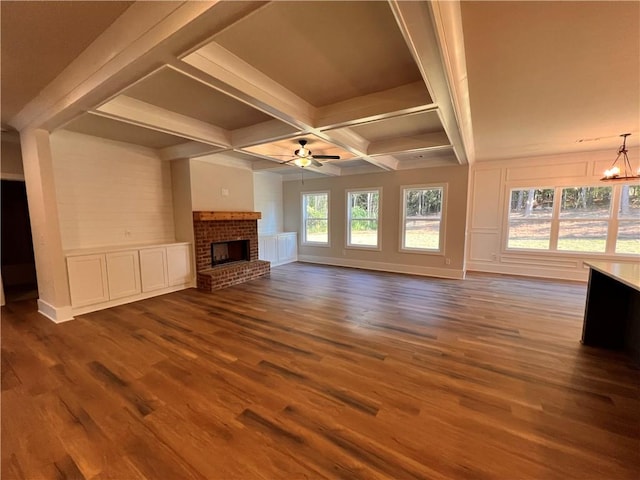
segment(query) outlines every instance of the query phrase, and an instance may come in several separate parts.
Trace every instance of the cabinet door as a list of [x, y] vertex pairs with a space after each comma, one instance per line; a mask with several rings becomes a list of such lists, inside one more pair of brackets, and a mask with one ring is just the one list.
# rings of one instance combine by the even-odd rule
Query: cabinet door
[[295, 233], [288, 234], [284, 234], [278, 235], [278, 262], [286, 262], [295, 261], [297, 258], [297, 237]]
[[106, 254], [107, 273], [110, 299], [115, 299], [135, 295], [141, 292], [140, 268], [138, 250], [132, 250], [130, 251], [115, 252]]
[[165, 246], [156, 248], [140, 249], [140, 263], [142, 291], [147, 292], [168, 287], [167, 258], [167, 251]]
[[87, 255], [67, 257], [67, 266], [68, 270], [71, 301], [73, 307], [85, 306], [107, 301], [109, 300], [105, 254], [96, 254], [94, 255]]
[[186, 284], [192, 281], [193, 277], [192, 261], [191, 256], [191, 245], [175, 245], [167, 247], [167, 256], [168, 278], [169, 286], [173, 286]]
[[277, 262], [278, 258], [277, 241], [276, 236], [267, 236], [259, 238], [259, 259], [269, 261], [273, 263]]

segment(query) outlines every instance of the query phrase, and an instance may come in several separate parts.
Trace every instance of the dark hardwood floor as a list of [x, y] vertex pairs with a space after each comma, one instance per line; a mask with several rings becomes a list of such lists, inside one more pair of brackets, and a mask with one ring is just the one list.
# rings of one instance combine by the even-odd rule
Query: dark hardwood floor
[[2, 308], [2, 479], [82, 478], [87, 479], [316, 479], [568, 478], [637, 479], [640, 475], [640, 371], [620, 354], [584, 347], [579, 342], [587, 286], [580, 284], [473, 274], [463, 281], [434, 279], [292, 263], [272, 270], [271, 276], [210, 294], [188, 290], [77, 317], [73, 322], [56, 325], [37, 314], [34, 301], [17, 302]]

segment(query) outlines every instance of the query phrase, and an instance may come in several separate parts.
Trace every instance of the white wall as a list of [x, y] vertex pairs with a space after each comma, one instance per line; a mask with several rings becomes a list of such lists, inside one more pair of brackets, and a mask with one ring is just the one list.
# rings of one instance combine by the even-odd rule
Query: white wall
[[[476, 163], [470, 172], [467, 254], [467, 270], [585, 281], [588, 276], [588, 269], [583, 262], [587, 260], [621, 260], [638, 261], [637, 257], [571, 252], [517, 251], [506, 249], [507, 237], [509, 191], [513, 188], [604, 185], [599, 179], [615, 158], [615, 152], [605, 151]], [[638, 148], [629, 151], [629, 158], [638, 158]]]
[[283, 183], [281, 175], [268, 172], [256, 172], [253, 177], [254, 181], [254, 210], [262, 213], [262, 219], [258, 221], [258, 231], [259, 235], [267, 235], [283, 232]]
[[254, 207], [253, 186], [253, 172], [247, 168], [216, 164], [200, 160], [190, 160], [192, 206], [194, 211], [253, 211]]
[[153, 150], [85, 135], [60, 130], [51, 135], [51, 143], [62, 243], [65, 250], [98, 246], [162, 242], [174, 241], [174, 228], [170, 163], [160, 160]]
[[[296, 231], [301, 242], [301, 192], [330, 191], [330, 246], [299, 245], [298, 260], [369, 269], [453, 278], [464, 278], [465, 229], [467, 202], [468, 166], [452, 166], [393, 171], [388, 172], [310, 179], [284, 182], [284, 228], [288, 231]], [[437, 253], [412, 253], [400, 251], [401, 213], [401, 186], [418, 185], [424, 184], [446, 184], [448, 190], [445, 205], [446, 212], [443, 219], [444, 237], [444, 250]], [[380, 220], [381, 236], [381, 249], [376, 251], [346, 248], [346, 190], [351, 189], [366, 188], [381, 187], [382, 193]]]

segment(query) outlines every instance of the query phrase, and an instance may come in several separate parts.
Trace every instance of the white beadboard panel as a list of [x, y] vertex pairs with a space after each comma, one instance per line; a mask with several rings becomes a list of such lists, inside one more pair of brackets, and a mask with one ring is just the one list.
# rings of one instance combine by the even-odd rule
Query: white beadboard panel
[[473, 212], [472, 221], [472, 228], [477, 229], [496, 229], [500, 228], [500, 217], [501, 179], [502, 169], [497, 168], [485, 170], [473, 170], [473, 185], [472, 208]]
[[63, 246], [65, 250], [107, 245], [118, 245], [136, 243], [158, 243], [171, 241], [175, 238], [170, 164], [160, 160], [153, 150], [76, 133], [61, 131], [51, 135], [51, 141], [59, 216]]
[[492, 262], [496, 261], [500, 251], [499, 236], [498, 232], [471, 232], [470, 237], [469, 260], [473, 261]]
[[281, 232], [283, 231], [283, 184], [281, 175], [268, 172], [256, 172], [254, 175], [254, 210], [262, 213], [262, 217], [258, 222], [258, 235], [269, 235]]

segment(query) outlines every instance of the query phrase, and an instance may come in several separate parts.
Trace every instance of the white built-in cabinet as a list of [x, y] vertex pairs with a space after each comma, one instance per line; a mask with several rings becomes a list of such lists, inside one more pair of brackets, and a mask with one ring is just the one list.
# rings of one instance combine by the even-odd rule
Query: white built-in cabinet
[[140, 267], [138, 250], [128, 250], [126, 251], [113, 252], [105, 254], [106, 260], [106, 268], [107, 280], [109, 291], [109, 299], [117, 299], [141, 293]]
[[263, 235], [259, 236], [259, 259], [266, 260], [271, 262], [272, 266], [276, 266], [297, 261], [297, 232], [287, 232], [270, 235]]
[[68, 252], [66, 256], [72, 308], [74, 314], [84, 313], [182, 289], [193, 286], [194, 273], [191, 247], [190, 243], [173, 243], [159, 245], [122, 248], [79, 250]]
[[140, 249], [140, 259], [142, 279], [142, 292], [148, 292], [168, 287], [167, 258], [166, 247], [158, 247], [156, 248]]
[[67, 264], [70, 283], [70, 292], [72, 305], [80, 307], [110, 300], [106, 267], [106, 259], [104, 254], [92, 254], [72, 257], [67, 257]]

